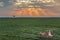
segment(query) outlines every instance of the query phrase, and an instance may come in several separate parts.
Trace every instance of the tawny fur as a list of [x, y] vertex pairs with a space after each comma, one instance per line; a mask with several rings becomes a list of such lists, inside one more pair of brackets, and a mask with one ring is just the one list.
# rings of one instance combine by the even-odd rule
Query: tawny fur
[[45, 32], [42, 32], [38, 33], [42, 36], [51, 36], [49, 37], [53, 36], [52, 33], [53, 32], [49, 30]]

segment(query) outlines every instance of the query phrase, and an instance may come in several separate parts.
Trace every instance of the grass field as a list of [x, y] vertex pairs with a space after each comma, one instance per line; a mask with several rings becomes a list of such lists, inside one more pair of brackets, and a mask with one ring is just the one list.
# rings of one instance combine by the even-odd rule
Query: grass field
[[36, 37], [38, 37], [38, 33], [42, 31], [49, 30], [51, 30], [55, 33], [53, 35], [55, 36], [51, 39], [47, 38], [39, 39], [37, 40], [60, 40], [60, 18], [0, 18], [0, 40], [35, 40]]

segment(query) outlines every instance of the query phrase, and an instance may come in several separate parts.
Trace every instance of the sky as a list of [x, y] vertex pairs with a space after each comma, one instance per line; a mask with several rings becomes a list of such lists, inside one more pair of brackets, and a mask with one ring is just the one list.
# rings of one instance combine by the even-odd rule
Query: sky
[[[12, 11], [14, 8], [17, 8], [16, 6], [18, 6], [19, 4], [16, 4], [16, 2], [17, 0], [0, 0], [0, 16], [4, 17], [3, 16], [12, 16], [13, 15]], [[42, 1], [40, 0], [41, 2], [40, 5], [39, 5], [41, 9], [47, 9], [47, 10], [52, 11], [56, 14], [58, 15], [54, 15], [55, 17], [60, 17], [60, 0], [52, 0], [53, 2], [50, 2], [47, 0], [48, 2], [45, 3], [45, 1], [43, 0]], [[21, 1], [21, 0], [18, 0], [18, 1]], [[37, 5], [36, 3], [35, 5]], [[16, 4], [16, 5], [15, 4]], [[19, 7], [18, 7], [19, 8]], [[43, 10], [42, 11], [43, 11]], [[49, 15], [48, 15], [49, 16]], [[50, 16], [51, 16], [51, 15]], [[40, 16], [39, 17], [40, 17]]]

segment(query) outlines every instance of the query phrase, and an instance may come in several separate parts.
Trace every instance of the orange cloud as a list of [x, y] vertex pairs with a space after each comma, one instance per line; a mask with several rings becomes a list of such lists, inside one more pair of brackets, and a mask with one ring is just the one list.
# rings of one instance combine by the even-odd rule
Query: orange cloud
[[13, 12], [13, 15], [18, 16], [55, 16], [60, 14], [57, 14], [52, 11], [44, 9], [38, 8], [22, 8], [18, 10], [14, 9], [12, 12]]

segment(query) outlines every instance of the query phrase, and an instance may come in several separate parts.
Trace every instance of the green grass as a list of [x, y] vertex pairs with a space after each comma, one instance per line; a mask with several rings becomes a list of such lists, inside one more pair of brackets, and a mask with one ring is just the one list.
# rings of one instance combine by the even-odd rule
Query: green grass
[[51, 30], [54, 32], [54, 37], [51, 39], [47, 38], [39, 39], [37, 40], [60, 40], [60, 18], [0, 18], [0, 40], [34, 40], [39, 36], [38, 33], [42, 31]]

